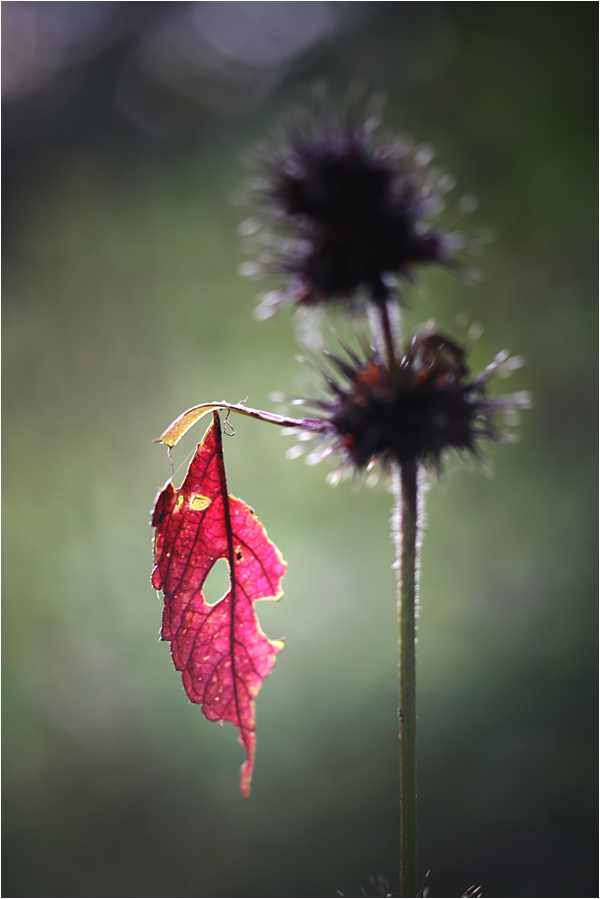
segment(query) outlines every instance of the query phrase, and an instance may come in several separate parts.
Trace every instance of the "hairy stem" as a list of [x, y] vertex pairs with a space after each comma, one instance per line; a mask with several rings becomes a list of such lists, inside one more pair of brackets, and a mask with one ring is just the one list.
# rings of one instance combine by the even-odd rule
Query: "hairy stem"
[[418, 488], [418, 467], [415, 462], [402, 465], [396, 477], [396, 513], [393, 518], [397, 551], [398, 583], [399, 668], [399, 691], [400, 697], [399, 720], [400, 757], [401, 889], [401, 897], [415, 897], [417, 893], [416, 775], [416, 587]]

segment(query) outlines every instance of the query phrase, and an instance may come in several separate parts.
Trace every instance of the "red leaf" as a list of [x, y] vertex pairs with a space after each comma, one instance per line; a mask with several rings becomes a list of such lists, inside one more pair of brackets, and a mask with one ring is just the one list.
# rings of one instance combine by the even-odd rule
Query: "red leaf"
[[[254, 602], [260, 599], [279, 599], [282, 593], [280, 584], [287, 565], [250, 508], [227, 492], [219, 415], [214, 411], [212, 424], [197, 449], [181, 488], [177, 491], [170, 480], [157, 498], [152, 521], [155, 531], [155, 567], [152, 577], [152, 585], [165, 594], [161, 639], [170, 641], [175, 668], [181, 672], [186, 693], [192, 702], [200, 704], [206, 718], [221, 723], [229, 720], [238, 728], [247, 758], [242, 768], [240, 788], [244, 797], [249, 794], [255, 752], [255, 715], [254, 698], [271, 670], [283, 642], [269, 640], [262, 631], [254, 610]], [[229, 562], [230, 591], [214, 605], [207, 604], [201, 589], [211, 569], [220, 558]]]

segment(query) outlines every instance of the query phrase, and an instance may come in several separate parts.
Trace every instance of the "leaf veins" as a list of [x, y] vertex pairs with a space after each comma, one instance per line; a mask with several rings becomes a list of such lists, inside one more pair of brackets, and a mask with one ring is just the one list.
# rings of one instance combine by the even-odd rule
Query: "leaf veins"
[[[199, 704], [208, 720], [232, 722], [240, 732], [239, 738], [246, 751], [246, 761], [242, 767], [240, 786], [243, 796], [249, 795], [255, 752], [255, 698], [263, 681], [271, 671], [283, 642], [269, 640], [262, 631], [253, 606], [258, 599], [279, 599], [286, 563], [247, 504], [227, 493], [220, 420], [215, 410], [212, 423], [197, 449], [181, 488], [176, 491], [170, 479], [156, 500], [152, 521], [155, 532], [155, 566], [152, 577], [153, 587], [164, 592], [164, 603], [161, 638], [170, 642], [174, 667], [181, 672], [185, 691], [192, 702]], [[230, 588], [227, 594], [214, 605], [207, 604], [202, 589], [208, 575], [218, 559], [225, 559], [229, 565]]]

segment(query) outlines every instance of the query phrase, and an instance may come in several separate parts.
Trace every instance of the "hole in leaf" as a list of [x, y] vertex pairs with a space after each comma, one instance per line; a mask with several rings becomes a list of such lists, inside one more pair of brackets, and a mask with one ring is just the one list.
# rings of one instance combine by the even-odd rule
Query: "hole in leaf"
[[212, 605], [216, 604], [230, 589], [229, 566], [225, 559], [219, 559], [215, 564], [209, 573], [203, 587], [203, 593], [207, 604]]

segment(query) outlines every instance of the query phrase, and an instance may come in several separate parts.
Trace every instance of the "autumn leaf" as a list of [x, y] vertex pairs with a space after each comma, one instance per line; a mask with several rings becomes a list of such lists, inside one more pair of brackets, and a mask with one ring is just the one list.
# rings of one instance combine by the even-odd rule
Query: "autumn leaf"
[[[205, 716], [212, 721], [233, 723], [240, 731], [239, 739], [246, 751], [246, 761], [242, 767], [240, 787], [244, 797], [249, 795], [255, 752], [255, 697], [272, 668], [283, 643], [269, 640], [262, 631], [254, 610], [254, 603], [260, 599], [279, 599], [286, 564], [249, 506], [227, 492], [219, 414], [215, 410], [212, 423], [197, 449], [181, 488], [177, 491], [170, 480], [156, 499], [152, 522], [155, 532], [155, 566], [152, 577], [152, 585], [165, 594], [161, 637], [170, 643], [175, 668], [181, 671], [185, 690], [190, 700], [200, 705]], [[202, 590], [208, 574], [219, 559], [225, 559], [229, 567], [230, 591], [213, 606], [206, 602]]]

